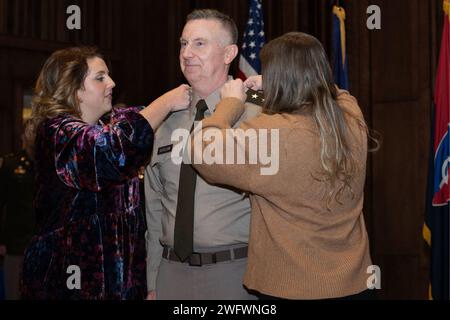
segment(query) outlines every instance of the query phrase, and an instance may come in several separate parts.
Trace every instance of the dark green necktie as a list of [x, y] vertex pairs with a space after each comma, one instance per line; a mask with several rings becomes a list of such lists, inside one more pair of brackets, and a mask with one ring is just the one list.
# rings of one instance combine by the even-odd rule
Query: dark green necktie
[[[196, 172], [190, 164], [185, 164], [184, 161], [181, 165], [179, 180], [179, 184], [177, 206], [175, 221], [174, 238], [174, 250], [181, 261], [185, 261], [193, 251], [193, 236], [195, 192], [196, 180], [197, 175]], [[195, 119], [194, 121], [199, 121], [203, 120], [207, 105], [204, 99], [198, 101], [196, 108], [197, 109]], [[191, 133], [194, 127], [195, 122], [194, 123], [191, 128]]]

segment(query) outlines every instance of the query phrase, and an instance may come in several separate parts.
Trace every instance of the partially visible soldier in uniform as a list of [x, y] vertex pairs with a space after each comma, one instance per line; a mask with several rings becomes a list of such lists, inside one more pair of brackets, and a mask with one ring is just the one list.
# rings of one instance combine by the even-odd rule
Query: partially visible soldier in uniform
[[[182, 140], [174, 144], [172, 136], [177, 136], [180, 129], [190, 132], [194, 123], [214, 113], [216, 104], [220, 102], [220, 91], [223, 85], [232, 78], [229, 74], [230, 65], [238, 53], [236, 23], [228, 16], [215, 10], [205, 9], [192, 11], [188, 16], [180, 40], [180, 66], [192, 90], [191, 108], [177, 113], [172, 113], [156, 132], [151, 163], [147, 166], [145, 178], [146, 212], [148, 230], [147, 235], [147, 275], [148, 299], [175, 300], [193, 299], [197, 300], [212, 299], [227, 300], [246, 299], [257, 299], [242, 286], [243, 276], [247, 266], [248, 239], [251, 207], [248, 196], [243, 192], [222, 186], [211, 185], [195, 173], [194, 169], [187, 163], [173, 161], [172, 152], [175, 148], [184, 147]], [[261, 107], [255, 104], [258, 94], [249, 95], [245, 112], [241, 117], [239, 122], [255, 117], [261, 112]]]
[[12, 300], [20, 299], [19, 286], [24, 251], [34, 232], [35, 218], [33, 208], [34, 184], [34, 170], [29, 148], [28, 149], [23, 142], [23, 150], [15, 154], [10, 154], [0, 158], [0, 255], [4, 255], [5, 299]]

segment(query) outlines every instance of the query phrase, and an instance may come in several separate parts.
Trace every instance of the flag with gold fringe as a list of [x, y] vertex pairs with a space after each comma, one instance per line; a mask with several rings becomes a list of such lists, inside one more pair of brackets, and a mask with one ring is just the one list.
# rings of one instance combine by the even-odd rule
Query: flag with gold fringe
[[346, 16], [344, 8], [338, 5], [334, 5], [333, 8], [332, 37], [333, 61], [333, 68], [334, 80], [338, 87], [348, 90], [349, 89], [348, 68], [348, 64], [346, 50], [346, 37], [345, 22]]
[[450, 159], [450, 142], [449, 138], [450, 124], [450, 33], [449, 29], [450, 21], [450, 0], [443, 0], [444, 12], [444, 23], [439, 62], [435, 85], [434, 102], [432, 118], [432, 129], [428, 178], [427, 209], [423, 231], [424, 238], [430, 247], [430, 277], [429, 298], [436, 300], [449, 300], [449, 275], [450, 271], [449, 264], [449, 207], [450, 196], [448, 176]]

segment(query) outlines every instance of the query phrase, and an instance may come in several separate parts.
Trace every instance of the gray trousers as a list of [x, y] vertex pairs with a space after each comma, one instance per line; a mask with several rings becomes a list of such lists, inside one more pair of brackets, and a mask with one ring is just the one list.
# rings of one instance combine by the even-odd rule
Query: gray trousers
[[233, 260], [202, 266], [188, 266], [190, 264], [167, 260], [163, 258], [160, 265], [158, 275], [156, 281], [156, 298], [160, 300], [257, 300], [256, 296], [249, 294], [242, 284], [243, 280], [243, 276], [247, 265], [247, 258]]
[[5, 296], [6, 300], [16, 300], [20, 299], [20, 292], [19, 288], [20, 282], [20, 276], [22, 268], [22, 264], [24, 256], [20, 255], [5, 255], [4, 266], [5, 290]]

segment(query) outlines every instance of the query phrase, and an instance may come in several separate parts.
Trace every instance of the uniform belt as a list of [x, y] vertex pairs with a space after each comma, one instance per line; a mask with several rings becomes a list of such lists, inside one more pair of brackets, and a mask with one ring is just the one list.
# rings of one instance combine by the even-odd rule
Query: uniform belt
[[[248, 246], [236, 248], [215, 252], [205, 252], [201, 253], [195, 252], [190, 255], [184, 262], [189, 264], [191, 266], [200, 266], [207, 265], [238, 259], [246, 258], [248, 254]], [[164, 247], [162, 257], [169, 260], [173, 261], [182, 262], [175, 253], [172, 248]]]

